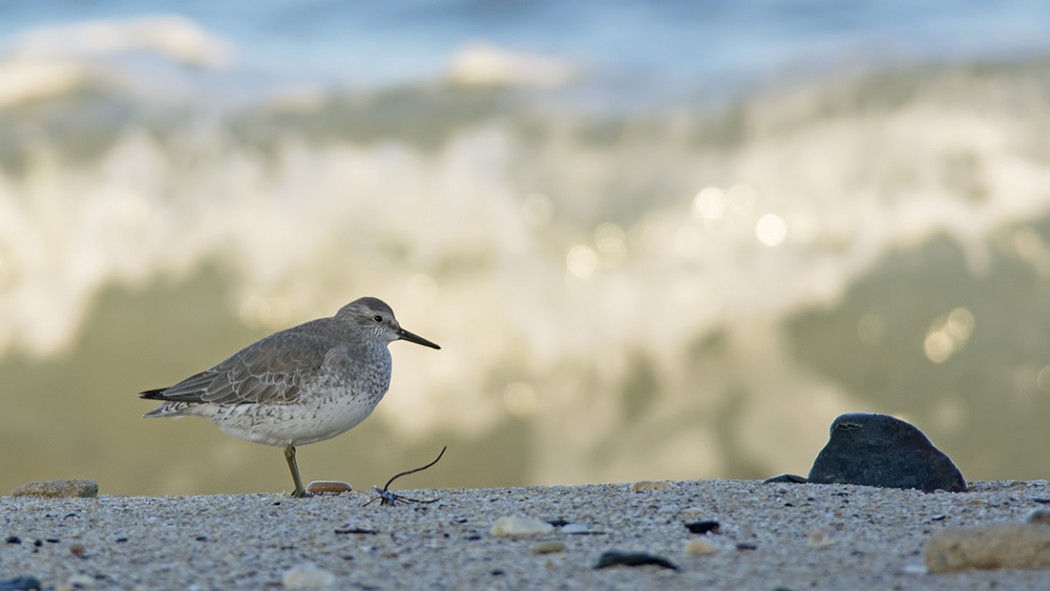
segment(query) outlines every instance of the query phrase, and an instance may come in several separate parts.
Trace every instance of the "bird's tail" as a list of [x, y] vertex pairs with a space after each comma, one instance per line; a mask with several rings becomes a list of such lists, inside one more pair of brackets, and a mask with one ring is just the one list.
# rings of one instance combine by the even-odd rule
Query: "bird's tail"
[[148, 418], [171, 417], [176, 418], [188, 415], [185, 410], [191, 407], [191, 404], [184, 402], [168, 400], [163, 394], [167, 389], [161, 388], [144, 391], [140, 393], [140, 398], [150, 400], [160, 400], [164, 402], [153, 410], [143, 415], [143, 418]]
[[140, 399], [159, 400], [165, 400], [163, 394], [168, 388], [158, 388], [144, 391], [139, 393]]

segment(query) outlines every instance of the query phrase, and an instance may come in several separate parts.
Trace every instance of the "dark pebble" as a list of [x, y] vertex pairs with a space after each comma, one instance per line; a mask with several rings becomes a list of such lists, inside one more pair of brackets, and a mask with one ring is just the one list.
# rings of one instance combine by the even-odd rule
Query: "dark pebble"
[[808, 482], [806, 478], [804, 477], [792, 474], [781, 474], [764, 480], [763, 483], [768, 484], [782, 483], [789, 484], [800, 484]]
[[378, 530], [367, 529], [361, 528], [346, 528], [344, 529], [335, 529], [334, 532], [336, 534], [344, 534], [367, 535], [371, 535], [378, 534]]
[[555, 527], [563, 527], [572, 522], [562, 519], [551, 520], [546, 522]]
[[494, 576], [503, 576], [506, 572], [500, 569], [496, 569], [496, 570], [491, 571], [491, 575]]
[[5, 591], [28, 590], [35, 590], [39, 591], [41, 588], [41, 582], [36, 577], [30, 576], [22, 576], [10, 579], [0, 580], [0, 590]]
[[959, 492], [966, 490], [966, 483], [961, 473], [946, 455], [937, 449], [919, 429], [906, 422], [891, 416], [879, 414], [853, 413], [839, 416], [832, 424], [828, 443], [816, 458], [809, 474], [808, 482], [864, 485], [889, 488], [916, 489], [928, 492], [936, 490]]
[[38, 548], [43, 546], [44, 542], [42, 540], [38, 539], [36, 539], [35, 541], [34, 539], [33, 545]]
[[5, 542], [9, 544], [21, 544], [21, 539], [17, 536], [10, 536], [6, 537]]
[[690, 522], [685, 523], [685, 527], [692, 533], [699, 534], [718, 533], [720, 526], [720, 522], [713, 520], [700, 520], [702, 521]]
[[757, 550], [757, 545], [752, 543], [739, 543], [735, 545], [737, 550], [746, 551], [750, 551]]
[[642, 552], [627, 552], [615, 550], [603, 552], [597, 564], [594, 568], [599, 569], [615, 566], [628, 566], [632, 567], [637, 566], [653, 565], [673, 570], [678, 570], [677, 566], [666, 558]]
[[124, 543], [128, 541], [128, 538], [126, 537], [119, 537], [115, 539], [116, 544], [117, 543]]

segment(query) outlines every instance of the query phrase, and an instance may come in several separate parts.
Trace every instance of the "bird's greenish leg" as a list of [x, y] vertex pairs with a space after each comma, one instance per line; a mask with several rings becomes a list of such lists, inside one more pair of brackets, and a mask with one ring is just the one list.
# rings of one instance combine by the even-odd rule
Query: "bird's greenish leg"
[[293, 477], [295, 489], [291, 495], [296, 498], [302, 498], [310, 496], [305, 490], [302, 483], [296, 460], [296, 451], [294, 445], [287, 445], [284, 449], [284, 454]]

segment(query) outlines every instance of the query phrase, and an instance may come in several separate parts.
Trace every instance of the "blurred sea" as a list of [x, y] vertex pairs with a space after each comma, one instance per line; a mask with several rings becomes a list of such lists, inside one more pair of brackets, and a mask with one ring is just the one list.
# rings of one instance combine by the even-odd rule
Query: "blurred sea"
[[883, 411], [914, 422], [973, 479], [1034, 479], [1050, 477], [1050, 25], [1043, 2], [883, 2], [854, 6], [832, 1], [510, 2], [125, 2], [0, 2], [0, 447], [0, 493], [30, 479], [96, 478], [105, 494], [169, 494], [289, 490], [290, 480], [279, 450], [232, 439], [204, 420], [143, 421], [138, 391], [173, 383], [275, 330], [323, 315], [364, 294], [386, 299], [405, 327], [444, 346], [437, 352], [395, 342], [393, 386], [372, 417], [349, 434], [299, 450], [304, 479], [344, 479], [361, 489], [429, 460], [447, 443], [443, 463], [402, 483], [407, 487], [561, 484], [649, 479], [748, 478], [807, 472], [833, 418], [842, 412]]

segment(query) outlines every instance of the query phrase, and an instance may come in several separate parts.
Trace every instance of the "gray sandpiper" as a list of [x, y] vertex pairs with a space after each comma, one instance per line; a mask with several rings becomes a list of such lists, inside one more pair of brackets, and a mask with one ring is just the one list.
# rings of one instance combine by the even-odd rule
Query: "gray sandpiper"
[[143, 391], [140, 398], [163, 401], [161, 405], [145, 414], [143, 418], [198, 416], [211, 420], [229, 435], [253, 442], [282, 447], [294, 481], [294, 497], [306, 497], [295, 458], [296, 446], [326, 440], [349, 430], [369, 416], [389, 388], [392, 366], [388, 343], [403, 340], [440, 350], [437, 344], [401, 328], [390, 307], [375, 297], [363, 297], [344, 306], [332, 317], [317, 319], [270, 335], [248, 346], [210, 369], [193, 375], [170, 387]]

